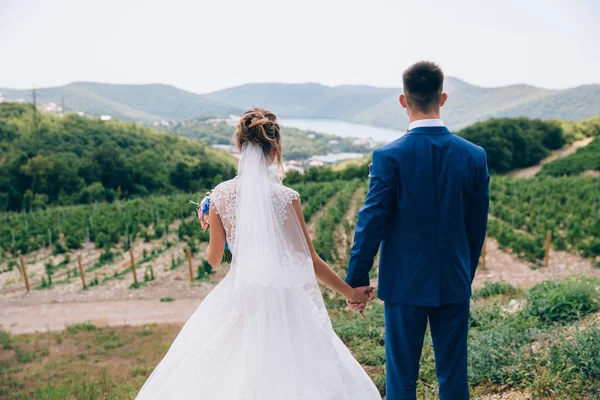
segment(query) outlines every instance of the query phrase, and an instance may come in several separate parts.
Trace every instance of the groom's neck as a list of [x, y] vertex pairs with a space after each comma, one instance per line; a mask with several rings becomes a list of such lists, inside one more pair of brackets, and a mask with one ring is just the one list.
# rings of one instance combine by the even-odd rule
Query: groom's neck
[[440, 115], [441, 115], [439, 108], [438, 110], [427, 113], [419, 112], [413, 112], [409, 113], [409, 122], [411, 123], [419, 120], [430, 119], [440, 119]]

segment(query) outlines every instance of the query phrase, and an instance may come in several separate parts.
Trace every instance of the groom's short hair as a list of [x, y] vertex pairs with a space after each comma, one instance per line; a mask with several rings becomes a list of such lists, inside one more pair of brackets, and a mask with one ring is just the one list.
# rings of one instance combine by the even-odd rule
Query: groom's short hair
[[408, 104], [412, 108], [422, 112], [430, 112], [437, 106], [439, 106], [443, 87], [444, 75], [442, 70], [437, 64], [427, 61], [421, 61], [414, 64], [404, 71], [403, 76], [403, 88]]

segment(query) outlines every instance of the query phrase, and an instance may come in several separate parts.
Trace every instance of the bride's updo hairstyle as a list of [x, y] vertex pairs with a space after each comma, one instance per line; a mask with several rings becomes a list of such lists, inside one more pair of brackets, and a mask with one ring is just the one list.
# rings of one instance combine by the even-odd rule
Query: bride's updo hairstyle
[[235, 135], [237, 142], [238, 149], [241, 151], [243, 144], [247, 142], [257, 144], [261, 146], [266, 155], [271, 155], [274, 150], [276, 153], [275, 159], [280, 169], [282, 169], [282, 158], [281, 131], [279, 123], [274, 113], [264, 108], [256, 107], [245, 112], [238, 124]]

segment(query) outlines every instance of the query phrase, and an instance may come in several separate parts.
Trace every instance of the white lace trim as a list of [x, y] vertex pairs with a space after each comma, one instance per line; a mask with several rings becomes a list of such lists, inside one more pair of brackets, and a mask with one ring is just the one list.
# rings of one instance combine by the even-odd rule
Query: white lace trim
[[[236, 178], [223, 182], [216, 187], [211, 194], [211, 204], [224, 223], [228, 242], [232, 247], [235, 241], [236, 225], [237, 191]], [[295, 200], [299, 200], [300, 196], [298, 192], [285, 186], [279, 181], [273, 181], [271, 194], [276, 216], [280, 222], [284, 222], [287, 218], [289, 214], [287, 206]]]

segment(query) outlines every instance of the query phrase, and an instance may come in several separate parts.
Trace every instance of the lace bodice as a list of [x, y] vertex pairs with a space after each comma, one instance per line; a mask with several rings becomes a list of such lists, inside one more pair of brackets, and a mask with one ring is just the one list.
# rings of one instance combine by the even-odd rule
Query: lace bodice
[[[236, 229], [236, 211], [237, 203], [236, 199], [237, 185], [237, 176], [236, 178], [226, 181], [218, 185], [211, 194], [211, 205], [221, 218], [224, 227], [226, 232], [227, 240], [230, 246], [234, 246]], [[300, 195], [294, 190], [283, 185], [277, 177], [273, 177], [271, 187], [272, 202], [275, 209], [275, 213], [279, 221], [283, 223], [287, 219], [290, 208], [288, 207], [292, 201], [300, 198]]]

